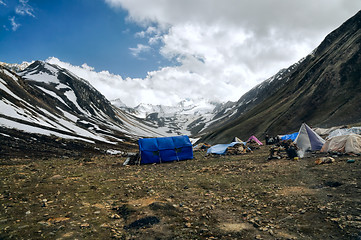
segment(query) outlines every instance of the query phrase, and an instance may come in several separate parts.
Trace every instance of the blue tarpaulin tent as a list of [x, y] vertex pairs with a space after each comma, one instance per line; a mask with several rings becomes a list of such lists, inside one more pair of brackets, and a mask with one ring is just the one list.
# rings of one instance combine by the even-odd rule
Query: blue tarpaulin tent
[[299, 133], [297, 132], [294, 133], [286, 135], [283, 135], [281, 138], [281, 140], [290, 140], [294, 141], [297, 137]]
[[175, 161], [193, 159], [193, 150], [192, 145], [188, 137], [189, 136], [182, 136], [167, 137], [157, 138], [143, 138], [138, 140], [139, 147], [141, 155], [141, 164], [157, 163]]
[[240, 142], [233, 142], [229, 144], [218, 144], [211, 147], [207, 150], [207, 154], [216, 154], [223, 155], [225, 154], [228, 147], [231, 147], [235, 145], [236, 144], [240, 144]]

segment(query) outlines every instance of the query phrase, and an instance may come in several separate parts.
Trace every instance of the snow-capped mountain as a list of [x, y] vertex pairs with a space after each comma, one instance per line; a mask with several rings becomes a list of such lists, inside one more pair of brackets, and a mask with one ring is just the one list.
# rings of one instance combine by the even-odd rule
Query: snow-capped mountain
[[134, 108], [129, 108], [118, 99], [111, 102], [113, 105], [121, 109], [131, 115], [142, 120], [159, 131], [161, 128], [167, 134], [175, 135], [184, 134], [190, 135], [195, 134], [203, 130], [207, 123], [212, 120], [217, 112], [215, 110], [220, 108], [221, 103], [211, 102], [204, 99], [193, 100], [189, 99], [185, 99], [174, 106], [170, 106], [146, 104], [140, 104]]
[[[70, 71], [53, 64], [41, 61], [35, 61], [23, 69], [19, 66], [4, 64], [0, 65], [0, 138], [9, 138], [9, 129], [29, 134], [39, 134], [45, 136], [53, 136], [57, 138], [86, 142], [92, 144], [106, 144], [116, 146], [120, 145], [127, 147], [132, 146], [128, 142], [133, 142], [140, 137], [155, 137], [181, 135], [185, 134], [193, 136], [202, 134], [216, 126], [221, 125], [248, 110], [264, 97], [271, 93], [270, 89], [276, 89], [283, 84], [279, 81], [289, 73], [289, 69], [279, 71], [280, 77], [275, 76], [251, 90], [237, 102], [217, 103], [202, 99], [194, 100], [186, 99], [173, 106], [168, 106], [145, 104], [141, 104], [134, 108], [127, 107], [120, 99], [109, 101], [86, 80], [77, 76]], [[30, 139], [37, 138], [32, 135]]]
[[[129, 142], [134, 141], [140, 137], [168, 136], [167, 129], [158, 129], [145, 121], [115, 107], [100, 93], [85, 80], [78, 77], [69, 71], [56, 65], [40, 61], [35, 61], [22, 71], [16, 72], [10, 69], [5, 65], [0, 65], [0, 138], [2, 142], [17, 140], [11, 135], [22, 135], [24, 142], [36, 139], [38, 135], [45, 136], [52, 138], [68, 139], [93, 144], [103, 144], [126, 147], [132, 146]], [[12, 142], [8, 145], [17, 145]]]
[[[10, 129], [29, 134], [37, 134], [59, 138], [85, 142], [91, 144], [101, 144], [129, 146], [129, 142], [133, 142], [140, 137], [155, 137], [181, 135], [197, 136], [227, 122], [248, 110], [265, 96], [281, 86], [285, 75], [289, 74], [290, 69], [282, 70], [276, 75], [253, 89], [245, 95], [237, 102], [217, 103], [202, 99], [194, 100], [186, 99], [173, 106], [168, 106], [145, 104], [141, 104], [133, 108], [128, 107], [119, 99], [109, 101], [86, 80], [77, 76], [70, 71], [53, 64], [41, 61], [36, 61], [30, 64], [17, 65], [0, 64], [0, 138], [8, 138]], [[24, 138], [30, 139], [26, 134]]]
[[173, 115], [193, 115], [200, 116], [206, 114], [212, 113], [214, 110], [220, 103], [213, 102], [203, 99], [194, 100], [186, 99], [173, 106], [156, 105], [148, 104], [141, 104], [133, 109], [139, 114], [139, 117], [146, 118], [146, 116], [152, 113], [159, 113], [161, 116], [166, 117]]
[[0, 122], [2, 127], [15, 128], [19, 130], [32, 133], [36, 133], [93, 142], [99, 141], [109, 143], [115, 143], [124, 141], [123, 136], [114, 133], [121, 130], [122, 123], [116, 116], [108, 101], [85, 81], [76, 77], [69, 72], [54, 65], [47, 64], [43, 62], [36, 61], [25, 69], [17, 74], [5, 68], [0, 68], [0, 85], [2, 101], [0, 101], [1, 109], [1, 117]]
[[20, 64], [11, 64], [3, 62], [0, 62], [0, 66], [3, 66], [15, 72], [23, 71], [26, 68], [34, 62], [35, 61], [30, 62], [27, 62], [25, 61]]
[[127, 105], [123, 103], [120, 98], [116, 98], [118, 99], [111, 100], [112, 105], [118, 108], [125, 108], [125, 109], [129, 107], [125, 106]]

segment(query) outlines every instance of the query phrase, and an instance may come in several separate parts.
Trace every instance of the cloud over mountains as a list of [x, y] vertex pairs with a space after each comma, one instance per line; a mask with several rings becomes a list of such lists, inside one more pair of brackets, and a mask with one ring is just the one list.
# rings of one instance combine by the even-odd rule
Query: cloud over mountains
[[[148, 39], [148, 45], [140, 45], [131, 49], [134, 55], [141, 56], [142, 51], [149, 51], [156, 42], [161, 44], [159, 51], [161, 55], [175, 62], [176, 66], [165, 67], [155, 71], [149, 72], [143, 84], [154, 90], [154, 102], [158, 99], [157, 95], [166, 96], [170, 102], [183, 97], [197, 97], [207, 96], [217, 100], [236, 100], [244, 93], [255, 85], [276, 73], [279, 69], [287, 67], [305, 56], [313, 50], [329, 32], [336, 28], [359, 9], [360, 3], [356, 1], [336, 0], [321, 0], [316, 2], [310, 0], [294, 2], [281, 0], [271, 1], [264, 1], [228, 0], [224, 1], [210, 0], [194, 0], [174, 1], [152, 0], [105, 0], [112, 8], [122, 8], [128, 11], [128, 20], [135, 22], [144, 27], [144, 31], [136, 35]], [[168, 96], [163, 90], [167, 90]]]

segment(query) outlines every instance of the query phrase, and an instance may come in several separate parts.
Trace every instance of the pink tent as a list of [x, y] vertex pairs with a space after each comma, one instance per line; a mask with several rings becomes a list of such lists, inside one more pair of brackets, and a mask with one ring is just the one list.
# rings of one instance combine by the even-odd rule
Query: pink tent
[[262, 142], [258, 140], [255, 136], [251, 136], [247, 141], [248, 142], [252, 140], [253, 140], [259, 144], [260, 145], [264, 145], [261, 143]]

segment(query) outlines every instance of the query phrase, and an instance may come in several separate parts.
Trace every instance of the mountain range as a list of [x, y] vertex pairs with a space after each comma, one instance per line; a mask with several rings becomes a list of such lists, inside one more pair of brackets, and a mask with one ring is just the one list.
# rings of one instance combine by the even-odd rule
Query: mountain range
[[349, 19], [337, 29], [330, 33], [314, 51], [299, 62], [286, 69], [282, 70], [277, 74], [254, 88], [243, 96], [233, 107], [233, 112], [237, 112], [234, 116], [221, 123], [203, 135], [203, 141], [214, 142], [227, 142], [235, 135], [244, 138], [251, 135], [264, 136], [265, 132], [271, 135], [290, 133], [297, 131], [300, 125], [305, 122], [314, 127], [328, 127], [347, 124], [356, 124], [361, 123], [361, 10], [356, 15]]
[[272, 135], [290, 133], [297, 130], [304, 121], [312, 126], [325, 127], [344, 124], [356, 124], [361, 122], [361, 90], [361, 11], [357, 14], [327, 36], [321, 44], [310, 54], [288, 68], [282, 69], [275, 75], [258, 85], [242, 96], [237, 102], [217, 103], [203, 99], [193, 100], [187, 99], [180, 102], [175, 106], [168, 106], [141, 104], [134, 108], [129, 108], [118, 99], [109, 101], [86, 80], [79, 77], [68, 70], [57, 65], [39, 61], [19, 65], [0, 63], [0, 139], [2, 143], [1, 154], [21, 153], [38, 145], [37, 152], [53, 152], [60, 147], [69, 153], [74, 153], [74, 149], [82, 149], [89, 152], [111, 149], [136, 149], [136, 139], [143, 137], [168, 136], [186, 134], [210, 143], [226, 143], [236, 136], [243, 139], [253, 135], [261, 137], [266, 133]]

